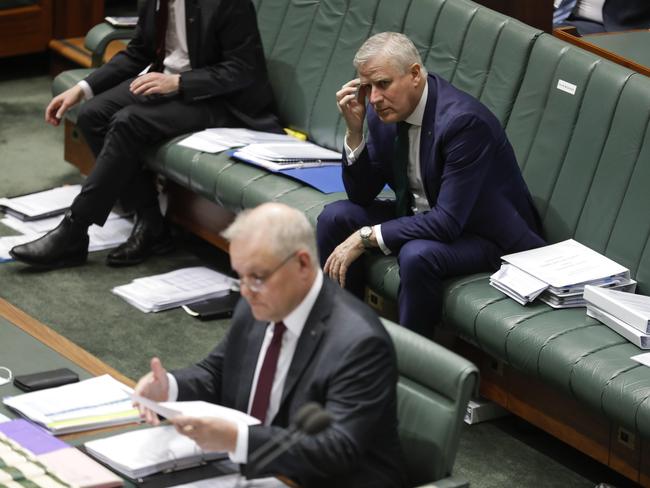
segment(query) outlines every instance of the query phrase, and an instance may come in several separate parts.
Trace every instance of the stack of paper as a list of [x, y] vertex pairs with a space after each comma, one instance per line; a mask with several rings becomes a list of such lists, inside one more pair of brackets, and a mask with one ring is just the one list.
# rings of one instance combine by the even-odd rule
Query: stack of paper
[[69, 185], [13, 198], [0, 198], [0, 207], [8, 214], [16, 217], [22, 220], [32, 220], [51, 216], [64, 213], [71, 205], [75, 197], [81, 192], [81, 185]]
[[123, 485], [123, 480], [78, 450], [59, 440], [40, 428], [22, 419], [18, 419], [0, 425], [0, 485], [10, 480], [16, 482], [10, 486], [41, 486], [56, 487], [71, 486], [83, 488], [109, 488]]
[[306, 141], [298, 141], [289, 143], [273, 143], [251, 144], [235, 152], [233, 156], [243, 161], [258, 165], [273, 171], [296, 168], [315, 167], [326, 165], [341, 165], [341, 154]]
[[191, 267], [153, 276], [135, 279], [131, 283], [113, 288], [112, 292], [121, 297], [129, 303], [144, 312], [156, 312], [173, 308], [203, 300], [228, 294], [231, 288], [237, 284], [237, 280], [205, 267]]
[[[141, 478], [160, 471], [183, 469], [207, 461], [227, 457], [225, 452], [205, 452], [193, 441], [187, 437], [177, 433], [173, 426], [159, 426], [118, 435], [103, 439], [87, 442], [85, 446], [88, 453], [120, 472], [131, 478]], [[248, 425], [258, 425], [260, 421], [240, 411], [202, 401], [180, 402], [165, 402], [159, 403], [133, 394], [133, 400], [138, 402], [167, 418], [173, 418], [180, 415], [196, 417], [214, 417]]]
[[584, 296], [587, 306], [587, 315], [597, 319], [642, 349], [650, 349], [650, 297], [591, 286], [585, 286]]
[[179, 145], [209, 153], [217, 153], [231, 148], [244, 146], [256, 143], [281, 142], [286, 143], [299, 142], [296, 138], [283, 134], [256, 131], [243, 128], [211, 128], [193, 134], [179, 142]]
[[584, 287], [590, 285], [619, 289], [625, 291], [634, 291], [637, 282], [630, 278], [628, 269], [572, 239], [555, 244], [504, 256], [501, 269], [490, 277], [490, 284], [523, 305], [532, 301], [538, 297], [553, 308], [581, 307], [586, 305], [583, 295]]
[[131, 400], [132, 390], [108, 375], [104, 375], [67, 385], [5, 398], [3, 403], [27, 418], [43, 426], [56, 435], [139, 421], [139, 412], [133, 408]]

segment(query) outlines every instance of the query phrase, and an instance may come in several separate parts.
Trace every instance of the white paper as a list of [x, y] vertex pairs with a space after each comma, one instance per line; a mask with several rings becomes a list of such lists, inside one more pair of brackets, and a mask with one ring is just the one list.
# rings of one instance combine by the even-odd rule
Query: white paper
[[502, 259], [555, 288], [562, 288], [568, 286], [619, 275], [629, 278], [629, 270], [621, 265], [572, 239], [555, 244], [504, 256]]
[[643, 353], [631, 357], [630, 359], [631, 359], [640, 363], [646, 366], [650, 367], [650, 353]]
[[0, 423], [11, 421], [12, 419], [0, 413]]
[[[540, 280], [520, 269], [514, 266], [507, 264], [503, 264], [500, 269], [490, 277], [491, 284], [508, 295], [514, 298], [520, 303], [524, 304], [533, 300], [543, 292], [549, 286], [544, 281]], [[513, 295], [516, 295], [516, 299]]]
[[235, 147], [240, 147], [254, 143], [273, 142], [281, 141], [286, 143], [299, 142], [298, 140], [290, 136], [283, 134], [270, 133], [241, 128], [212, 128], [195, 133], [179, 142], [179, 145], [210, 153], [217, 153]]
[[132, 422], [139, 420], [139, 412], [132, 407], [131, 396], [133, 390], [108, 375], [103, 375], [82, 381], [54, 388], [4, 398], [4, 404], [16, 410], [26, 417], [46, 427], [53, 432], [58, 433], [74, 432], [106, 425], [113, 425]]
[[227, 294], [238, 281], [223, 274], [205, 267], [190, 267], [158, 275], [135, 279], [131, 283], [113, 288], [112, 292], [144, 312], [154, 312], [168, 309]]
[[[61, 215], [28, 221], [23, 221], [13, 216], [9, 215], [0, 221], [3, 224], [23, 234], [40, 234], [48, 232], [56, 228], [64, 217], [65, 216]], [[107, 218], [107, 222], [116, 219], [121, 219], [122, 217], [118, 213], [111, 212]]]
[[23, 244], [39, 238], [43, 234], [35, 234], [31, 235], [26, 235], [10, 236], [0, 237], [0, 262], [3, 261], [12, 260], [13, 258], [9, 255], [9, 251], [15, 246]]
[[69, 185], [53, 189], [13, 198], [0, 198], [0, 205], [13, 210], [18, 213], [23, 214], [29, 217], [34, 217], [43, 214], [47, 214], [53, 211], [66, 209], [70, 207], [74, 199], [81, 192], [81, 185]]
[[248, 480], [240, 474], [233, 474], [201, 480], [181, 485], [176, 485], [171, 488], [280, 488], [289, 486], [282, 482], [276, 478], [261, 478]]

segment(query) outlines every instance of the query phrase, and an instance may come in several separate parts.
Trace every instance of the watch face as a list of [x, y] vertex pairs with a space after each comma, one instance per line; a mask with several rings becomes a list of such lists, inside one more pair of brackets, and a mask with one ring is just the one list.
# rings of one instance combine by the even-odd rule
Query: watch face
[[371, 236], [372, 232], [372, 228], [367, 226], [365, 226], [360, 229], [360, 234], [363, 239], [367, 239]]

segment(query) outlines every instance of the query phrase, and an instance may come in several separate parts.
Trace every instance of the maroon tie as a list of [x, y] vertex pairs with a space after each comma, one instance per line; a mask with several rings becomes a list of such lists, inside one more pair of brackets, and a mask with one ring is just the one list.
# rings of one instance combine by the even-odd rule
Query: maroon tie
[[155, 20], [156, 38], [155, 54], [156, 58], [153, 64], [151, 71], [155, 71], [162, 72], [164, 68], [165, 50], [165, 42], [169, 11], [169, 4], [168, 0], [159, 0], [159, 8], [156, 14]]
[[286, 328], [283, 322], [277, 322], [274, 327], [274, 331], [272, 339], [266, 351], [264, 359], [259, 374], [254, 398], [252, 403], [250, 415], [258, 419], [264, 424], [270, 401], [270, 396], [277, 367], [278, 359], [282, 343], [282, 338]]

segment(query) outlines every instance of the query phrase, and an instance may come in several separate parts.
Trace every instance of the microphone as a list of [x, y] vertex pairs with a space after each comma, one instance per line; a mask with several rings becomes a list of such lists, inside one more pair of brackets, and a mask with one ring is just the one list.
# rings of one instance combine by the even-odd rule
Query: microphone
[[259, 472], [267, 465], [277, 457], [289, 449], [298, 442], [306, 435], [314, 435], [326, 429], [331, 424], [331, 417], [329, 413], [321, 407], [318, 403], [312, 402], [306, 404], [299, 409], [291, 426], [280, 435], [271, 439], [251, 454], [247, 463], [250, 468], [251, 472]]

